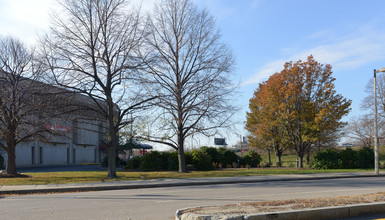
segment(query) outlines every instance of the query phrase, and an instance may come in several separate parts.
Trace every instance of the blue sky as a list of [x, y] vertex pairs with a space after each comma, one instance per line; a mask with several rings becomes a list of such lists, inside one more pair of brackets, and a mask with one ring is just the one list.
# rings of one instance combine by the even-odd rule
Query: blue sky
[[[234, 76], [240, 83], [240, 96], [237, 100], [242, 110], [236, 115], [236, 120], [242, 123], [245, 119], [245, 113], [248, 109], [248, 102], [259, 83], [266, 79], [272, 74], [281, 70], [285, 61], [305, 60], [308, 55], [312, 54], [317, 61], [333, 65], [336, 88], [339, 93], [353, 101], [351, 113], [344, 120], [365, 113], [360, 107], [361, 100], [366, 96], [365, 89], [368, 82], [373, 76], [373, 68], [379, 69], [385, 66], [385, 4], [384, 0], [237, 0], [193, 0], [202, 8], [207, 8], [216, 21], [222, 32], [223, 39], [233, 51], [236, 58], [236, 67], [234, 71]], [[54, 0], [0, 0], [0, 35], [12, 34], [29, 43], [33, 43], [37, 38], [37, 33], [47, 29], [50, 8], [55, 8]], [[239, 125], [235, 132], [227, 132], [229, 143], [233, 145], [240, 135], [246, 135], [243, 125]], [[149, 10], [156, 0], [143, 0], [143, 9]]]

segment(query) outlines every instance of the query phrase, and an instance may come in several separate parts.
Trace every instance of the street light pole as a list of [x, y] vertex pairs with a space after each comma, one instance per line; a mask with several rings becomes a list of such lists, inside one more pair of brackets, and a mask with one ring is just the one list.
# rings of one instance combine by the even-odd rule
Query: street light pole
[[378, 175], [379, 175], [379, 157], [378, 150], [379, 146], [378, 139], [378, 133], [377, 114], [377, 103], [376, 78], [376, 73], [385, 72], [385, 68], [382, 68], [379, 70], [374, 69], [374, 147], [375, 165], [375, 174]]
[[378, 135], [377, 118], [377, 103], [376, 86], [376, 69], [374, 69], [374, 143], [375, 169], [375, 174], [378, 175], [379, 175], [378, 152]]

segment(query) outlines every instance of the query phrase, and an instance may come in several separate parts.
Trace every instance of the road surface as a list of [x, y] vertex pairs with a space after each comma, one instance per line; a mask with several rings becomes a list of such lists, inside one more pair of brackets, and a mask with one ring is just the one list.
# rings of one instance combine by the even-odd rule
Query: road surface
[[275, 200], [297, 198], [309, 198], [344, 195], [353, 195], [385, 191], [385, 177], [377, 177], [373, 178], [358, 178], [340, 179], [273, 182], [217, 185], [159, 188], [89, 192], [21, 196], [1, 197], [0, 202], [1, 219], [111, 219], [122, 219], [127, 220], [152, 219], [169, 220], [173, 219], [176, 210], [180, 208], [208, 205], [218, 205], [250, 201]]

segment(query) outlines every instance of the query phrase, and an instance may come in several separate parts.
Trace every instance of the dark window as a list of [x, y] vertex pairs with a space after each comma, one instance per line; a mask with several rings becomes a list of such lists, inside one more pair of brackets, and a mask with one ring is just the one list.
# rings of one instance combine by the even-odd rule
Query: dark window
[[35, 162], [35, 147], [31, 147], [31, 162], [34, 166]]
[[43, 147], [39, 147], [39, 163], [42, 164], [43, 164]]

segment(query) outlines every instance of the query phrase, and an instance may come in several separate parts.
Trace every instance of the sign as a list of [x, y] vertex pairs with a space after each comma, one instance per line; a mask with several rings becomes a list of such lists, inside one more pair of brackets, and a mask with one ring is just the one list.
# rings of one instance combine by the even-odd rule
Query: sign
[[227, 145], [225, 141], [225, 138], [214, 138], [214, 144], [216, 145], [220, 145], [224, 146]]
[[66, 126], [56, 125], [47, 124], [45, 125], [46, 129], [56, 132], [59, 132], [66, 133], [70, 132], [70, 127]]

